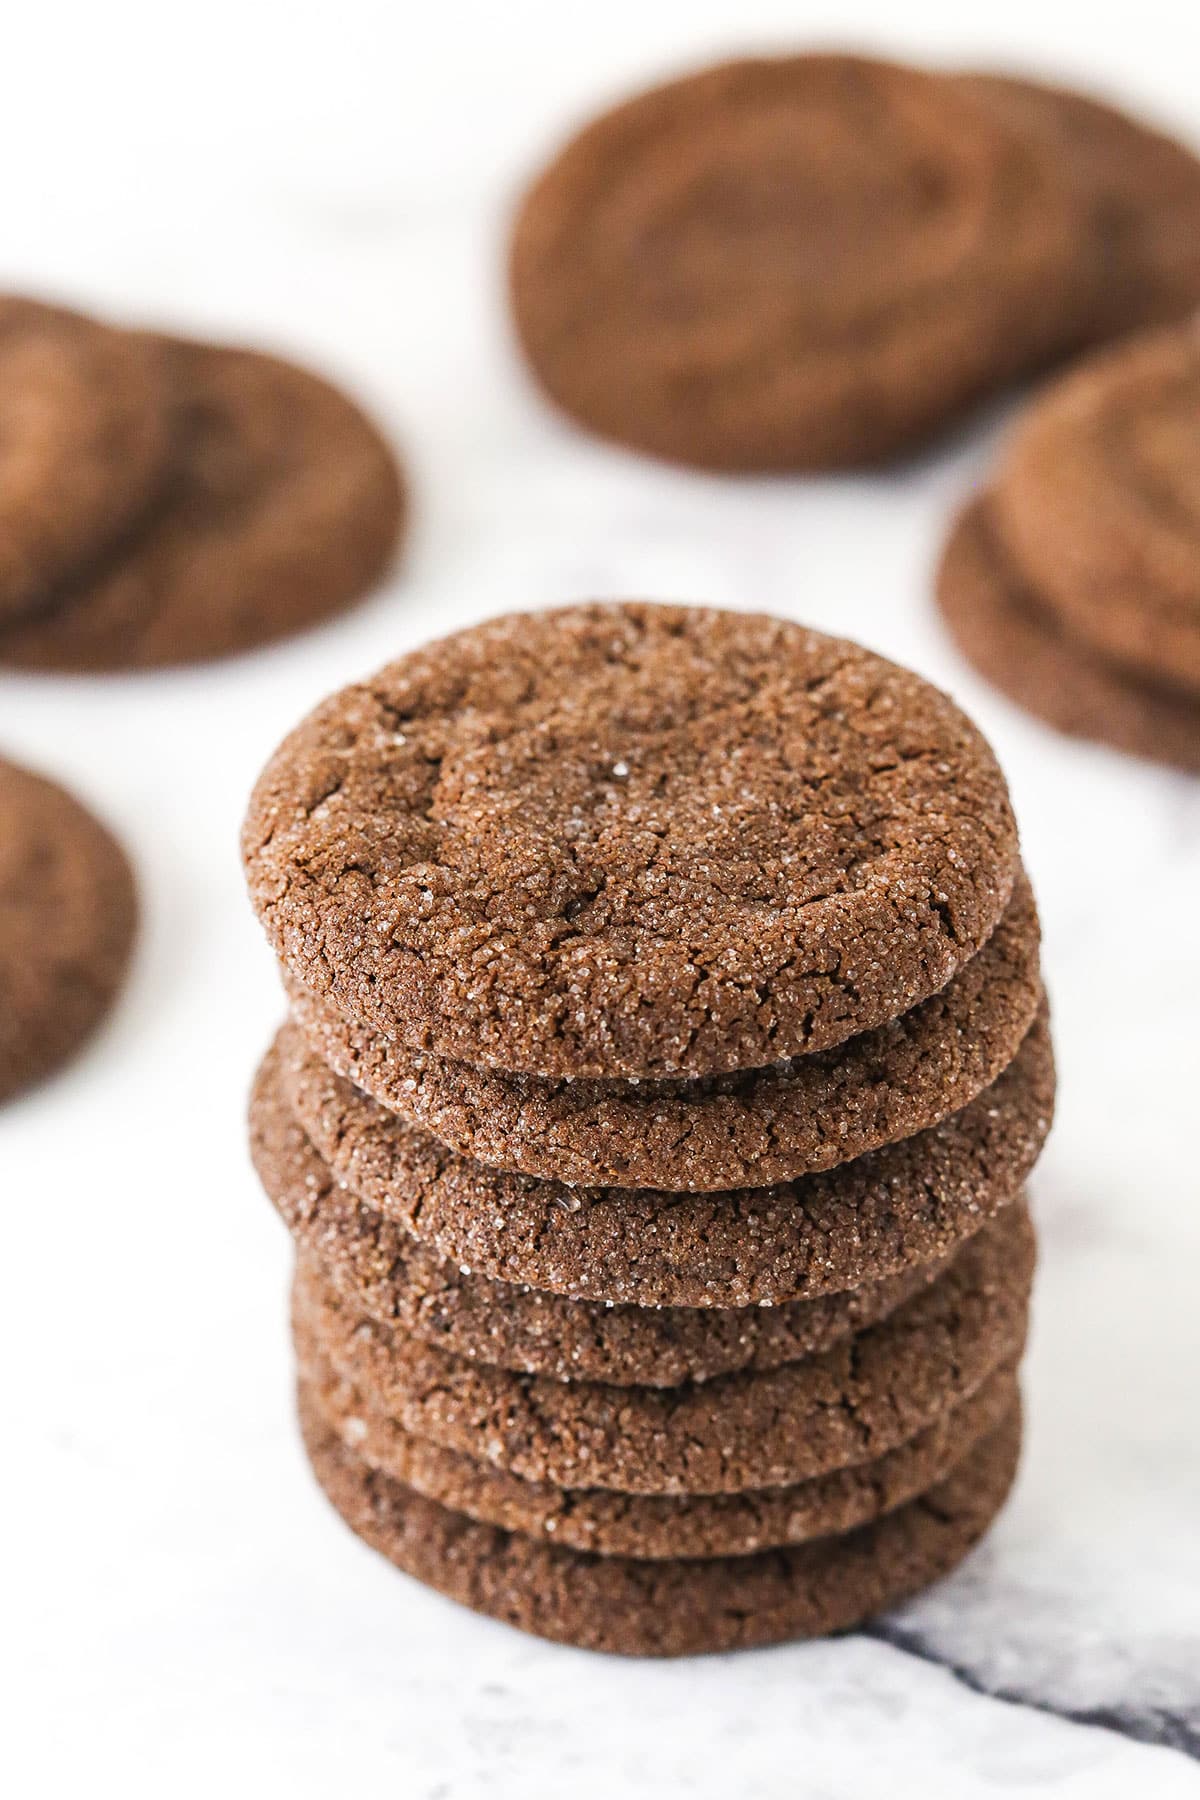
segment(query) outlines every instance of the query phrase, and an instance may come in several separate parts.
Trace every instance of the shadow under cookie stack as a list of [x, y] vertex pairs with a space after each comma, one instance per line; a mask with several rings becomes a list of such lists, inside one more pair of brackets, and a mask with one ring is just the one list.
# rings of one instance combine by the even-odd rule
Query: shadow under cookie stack
[[250, 1115], [256, 1168], [298, 1245], [293, 1307], [302, 1430], [317, 1480], [350, 1528], [400, 1568], [469, 1606], [546, 1637], [599, 1650], [672, 1656], [843, 1630], [948, 1574], [984, 1532], [1010, 1489], [1021, 1440], [1017, 1381], [1035, 1252], [1023, 1189], [1049, 1127], [1054, 1084], [1034, 910], [1001, 771], [970, 721], [924, 681], [852, 645], [767, 617], [648, 605], [592, 606], [504, 618], [427, 647], [327, 701], [285, 741], [258, 782], [243, 835], [250, 894], [283, 968], [292, 1013], [259, 1070]]

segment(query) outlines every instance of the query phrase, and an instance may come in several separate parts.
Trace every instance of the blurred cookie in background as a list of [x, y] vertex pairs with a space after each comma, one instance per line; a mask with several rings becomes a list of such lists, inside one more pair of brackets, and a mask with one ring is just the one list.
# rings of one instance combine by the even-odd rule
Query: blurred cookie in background
[[1097, 340], [1179, 319], [1200, 305], [1200, 158], [1165, 133], [1098, 99], [1064, 88], [997, 73], [963, 76], [961, 85], [1052, 159], [1090, 224], [1096, 255], [1096, 278], [1089, 334]]
[[1040, 144], [1012, 128], [964, 87], [920, 70], [850, 55], [811, 54], [728, 63], [645, 92], [587, 126], [537, 179], [516, 217], [511, 250], [511, 295], [517, 331], [536, 378], [564, 411], [602, 436], [673, 461], [727, 471], [819, 469], [873, 463], [928, 439], [978, 399], [1071, 346], [1091, 305], [1090, 220]]
[[1130, 675], [1073, 640], [1015, 566], [996, 529], [989, 496], [971, 502], [955, 522], [938, 571], [937, 598], [942, 616], [961, 652], [987, 680], [1023, 708], [1068, 735], [1094, 740], [1138, 756], [1200, 774], [1200, 698]]
[[1088, 645], [1147, 676], [1176, 684], [1200, 698], [1200, 322], [1191, 322], [1118, 345], [1082, 365], [1044, 393], [1017, 424], [996, 483], [996, 505], [1006, 539], [1050, 605]]
[[61, 786], [0, 758], [0, 1101], [52, 1074], [76, 1053], [107, 1013], [125, 977], [135, 936], [137, 907], [134, 879], [125, 853], [107, 830]]
[[0, 623], [0, 665], [34, 670], [99, 673], [192, 663], [223, 657], [296, 634], [351, 607], [383, 578], [396, 550], [405, 517], [405, 487], [395, 457], [371, 421], [342, 393], [305, 369], [258, 352], [130, 333], [123, 340], [165, 376], [171, 449], [154, 499], [115, 544], [107, 544], [67, 578], [43, 585], [36, 605]]
[[1018, 424], [989, 494], [970, 503], [953, 528], [937, 577], [938, 605], [961, 649], [985, 676], [1022, 705], [1064, 731], [1200, 773], [1200, 327], [1190, 322], [1126, 341], [1101, 353], [1053, 385]]
[[512, 234], [510, 280], [515, 327], [533, 374], [562, 411], [601, 436], [674, 462], [721, 471], [807, 470], [868, 465], [922, 445], [984, 397], [1094, 342], [1181, 318], [1200, 304], [1200, 158], [1161, 132], [1088, 95], [1000, 74], [944, 75], [851, 55], [813, 54], [726, 63], [648, 91], [588, 124], [545, 169], [522, 202]]
[[133, 336], [65, 309], [16, 296], [0, 296], [0, 625], [21, 617], [53, 587], [109, 546], [152, 502], [165, 476], [171, 429], [169, 390], [161, 353], [153, 340]]

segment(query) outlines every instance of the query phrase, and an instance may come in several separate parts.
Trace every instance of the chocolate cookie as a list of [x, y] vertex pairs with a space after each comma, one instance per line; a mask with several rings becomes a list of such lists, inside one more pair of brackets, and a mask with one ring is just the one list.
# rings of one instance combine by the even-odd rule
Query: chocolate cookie
[[949, 1573], [986, 1531], [1010, 1490], [1020, 1452], [1020, 1417], [1016, 1412], [975, 1448], [948, 1479], [880, 1520], [843, 1536], [747, 1556], [694, 1560], [647, 1560], [598, 1556], [565, 1549], [471, 1521], [367, 1467], [304, 1405], [300, 1422], [315, 1475], [331, 1503], [351, 1529], [395, 1565], [460, 1603], [541, 1636], [591, 1649], [630, 1655], [681, 1655], [723, 1650], [845, 1630]]
[[[945, 1256], [1021, 1189], [1050, 1128], [1055, 1074], [1046, 1018], [1042, 1014], [1010, 1067], [970, 1105], [923, 1133], [798, 1182], [711, 1194], [576, 1188], [497, 1170], [451, 1153], [427, 1134], [384, 1111], [306, 1053], [293, 1055], [295, 1040], [285, 1029], [278, 1066], [287, 1103], [335, 1176], [371, 1206], [450, 1259], [488, 1277], [590, 1300], [677, 1307], [734, 1307], [806, 1299], [854, 1287]], [[263, 1157], [259, 1172], [284, 1215], [303, 1207], [303, 1196], [286, 1197], [287, 1168]]]
[[270, 1051], [259, 1072], [251, 1105], [251, 1148], [262, 1182], [300, 1248], [311, 1255], [351, 1307], [436, 1346], [504, 1368], [564, 1380], [583, 1378], [611, 1383], [671, 1386], [741, 1369], [769, 1369], [814, 1353], [888, 1314], [948, 1266], [945, 1258], [839, 1293], [779, 1305], [724, 1308], [649, 1307], [584, 1301], [480, 1276], [442, 1257], [338, 1184], [290, 1114], [279, 1092], [277, 1050]]
[[872, 1462], [833, 1472], [796, 1485], [728, 1495], [668, 1496], [628, 1495], [601, 1489], [565, 1489], [529, 1481], [414, 1436], [374, 1409], [314, 1352], [301, 1354], [300, 1407], [335, 1433], [348, 1450], [372, 1468], [429, 1499], [480, 1522], [577, 1550], [639, 1558], [705, 1557], [746, 1554], [852, 1530], [895, 1509], [949, 1475], [984, 1436], [995, 1430], [1017, 1405], [1016, 1373], [1008, 1368], [988, 1377], [977, 1393], [905, 1443]]
[[747, 1072], [687, 1082], [588, 1082], [514, 1075], [423, 1055], [358, 1026], [290, 978], [286, 982], [294, 1018], [317, 1055], [356, 1085], [463, 1155], [516, 1171], [576, 1184], [704, 1190], [774, 1183], [836, 1165], [898, 1138], [914, 1134], [968, 1103], [1012, 1061], [1033, 1020], [1041, 995], [1038, 914], [1025, 876], [993, 936], [942, 990], [905, 1015], [828, 1051]]
[[1200, 305], [1200, 160], [1180, 143], [1109, 105], [1077, 92], [1014, 77], [984, 74], [961, 78], [966, 91], [1029, 141], [1031, 148], [1050, 162], [1073, 196], [1078, 213], [1090, 221], [1096, 260], [1095, 299], [1087, 320], [1087, 335], [1099, 339], [1178, 320]]
[[162, 339], [176, 394], [176, 448], [172, 479], [153, 517], [83, 578], [63, 586], [37, 616], [0, 631], [0, 662], [24, 668], [99, 672], [194, 662], [240, 652], [295, 633], [348, 608], [382, 578], [395, 548], [405, 504], [397, 464], [373, 425], [346, 397], [307, 371], [260, 353]]
[[134, 936], [137, 909], [132, 871], [120, 847], [94, 817], [58, 785], [0, 759], [0, 1100], [54, 1072], [79, 1049], [107, 1012], [125, 974]]
[[511, 304], [524, 353], [548, 394], [571, 416], [605, 437], [671, 460], [720, 470], [782, 470], [868, 464], [920, 442], [979, 397], [1073, 340], [1078, 330], [1081, 223], [1048, 158], [952, 84], [917, 70], [846, 55], [808, 55], [727, 63], [645, 93], [597, 120], [566, 146], [526, 197], [513, 230]]
[[1015, 433], [994, 487], [993, 506], [997, 528], [1032, 587], [1080, 640], [1128, 669], [1200, 695], [1200, 323], [1190, 323], [1117, 346], [1073, 370], [1034, 405]]
[[994, 527], [989, 499], [972, 501], [956, 522], [944, 551], [937, 579], [937, 604], [959, 648], [978, 671], [1018, 704], [1061, 731], [1200, 774], [1200, 698], [1124, 671], [1068, 633], [1017, 569]]
[[169, 444], [169, 398], [161, 358], [153, 344], [62, 309], [19, 298], [0, 297], [0, 624], [41, 603], [54, 586], [108, 546], [149, 503], [164, 474]]
[[869, 1462], [906, 1441], [977, 1390], [987, 1376], [1019, 1355], [1025, 1334], [1035, 1246], [1027, 1214], [1018, 1204], [967, 1244], [943, 1275], [886, 1319], [822, 1353], [768, 1372], [740, 1373], [670, 1389], [545, 1380], [456, 1357], [354, 1312], [308, 1260], [300, 1259], [293, 1295], [293, 1321], [302, 1361], [317, 1349], [350, 1384], [413, 1435], [491, 1463], [529, 1481], [648, 1494], [724, 1493], [797, 1483], [839, 1468]]
[[257, 784], [242, 840], [252, 897], [278, 955], [294, 977], [363, 1025], [438, 1056], [553, 1077], [671, 1077], [713, 1074], [822, 1050], [890, 1020], [942, 988], [990, 936], [1009, 901], [1018, 867], [1016, 835], [1003, 778], [984, 740], [952, 703], [925, 682], [857, 647], [763, 616], [627, 603], [586, 606], [496, 620], [416, 652], [326, 702], [284, 742]]

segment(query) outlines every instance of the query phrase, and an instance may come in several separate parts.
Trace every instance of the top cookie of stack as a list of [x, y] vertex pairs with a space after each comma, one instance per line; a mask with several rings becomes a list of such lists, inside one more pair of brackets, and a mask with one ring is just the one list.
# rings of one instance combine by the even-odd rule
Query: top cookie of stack
[[[262, 1068], [251, 1114], [257, 1167], [302, 1249], [295, 1310], [306, 1437], [320, 1480], [355, 1528], [404, 1567], [474, 1605], [548, 1634], [609, 1649], [683, 1651], [839, 1627], [945, 1571], [985, 1527], [1011, 1476], [1017, 1433], [1013, 1371], [1024, 1331], [1030, 1244], [1020, 1196], [1049, 1124], [1054, 1079], [1041, 997], [1037, 924], [1002, 775], [983, 739], [950, 701], [918, 678], [855, 646], [762, 616], [629, 604], [509, 617], [432, 645], [327, 701], [281, 745], [254, 791], [243, 838], [251, 896], [284, 968], [294, 1016]], [[907, 1484], [881, 1459], [915, 1457]]]
[[296, 979], [355, 1019], [410, 1049], [539, 1077], [651, 1079], [709, 1076], [827, 1049], [891, 1019], [941, 989], [990, 937], [1014, 891], [1018, 844], [1004, 781], [986, 744], [956, 707], [918, 678], [842, 641], [763, 617], [630, 603], [511, 616], [430, 646], [327, 701], [284, 742], [255, 788], [244, 837], [253, 901], [282, 962]]

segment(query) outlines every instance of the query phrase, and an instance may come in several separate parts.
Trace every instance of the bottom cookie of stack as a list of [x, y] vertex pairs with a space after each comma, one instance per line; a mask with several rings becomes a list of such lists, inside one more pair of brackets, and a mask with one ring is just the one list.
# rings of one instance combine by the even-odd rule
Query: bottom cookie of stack
[[681, 1655], [844, 1630], [950, 1572], [987, 1528], [1011, 1486], [1021, 1440], [1016, 1368], [1024, 1344], [1034, 1238], [1019, 1196], [921, 1289], [882, 1319], [780, 1367], [661, 1388], [533, 1376], [455, 1355], [366, 1315], [340, 1293], [319, 1261], [301, 1251], [292, 1301], [302, 1430], [317, 1479], [349, 1527], [401, 1569], [469, 1607], [559, 1642], [630, 1655]]
[[[407, 1185], [411, 1159], [393, 1163], [368, 1196], [338, 1178], [343, 1145], [335, 1132], [315, 1144], [293, 1109], [281, 1045], [266, 1057], [250, 1108], [254, 1157], [265, 1188], [297, 1241], [293, 1328], [300, 1376], [300, 1413], [313, 1470], [336, 1509], [357, 1534], [405, 1571], [463, 1604], [559, 1642], [633, 1655], [691, 1654], [844, 1630], [950, 1572], [999, 1511], [1014, 1474], [1021, 1433], [1017, 1376], [1036, 1251], [1021, 1184], [1044, 1134], [1054, 1078], [1041, 1017], [1011, 1067], [977, 1100], [937, 1128], [768, 1197], [599, 1194], [552, 1226], [602, 1256], [599, 1222], [611, 1214], [625, 1241], [641, 1229], [624, 1274], [611, 1254], [611, 1287], [644, 1295], [641, 1304], [541, 1290], [463, 1266], [446, 1255], [442, 1239], [490, 1217], [496, 1239], [527, 1240], [515, 1230], [525, 1208], [536, 1225], [558, 1189], [523, 1179], [485, 1208]], [[695, 1277], [697, 1247], [712, 1258], [712, 1221], [740, 1229], [735, 1273], [717, 1290], [727, 1303], [762, 1265], [799, 1271], [776, 1304], [646, 1304], [650, 1291], [710, 1297]], [[707, 1252], [694, 1232], [675, 1250], [659, 1228], [679, 1215], [709, 1221]], [[448, 1178], [513, 1180], [429, 1149]], [[401, 1149], [409, 1141], [401, 1121], [381, 1125]], [[934, 1206], [938, 1229], [924, 1229], [922, 1205]]]
[[571, 1549], [642, 1559], [736, 1556], [848, 1532], [908, 1502], [949, 1476], [976, 1443], [998, 1427], [1017, 1405], [1016, 1362], [997, 1370], [972, 1396], [905, 1441], [868, 1462], [834, 1469], [791, 1485], [712, 1494], [639, 1494], [601, 1488], [565, 1487], [529, 1479], [424, 1438], [372, 1405], [299, 1335], [301, 1411], [314, 1414], [365, 1464], [430, 1500], [485, 1524]]
[[329, 1423], [307, 1385], [301, 1385], [300, 1415], [304, 1441], [315, 1475], [331, 1504], [356, 1534], [405, 1572], [470, 1608], [551, 1640], [619, 1655], [670, 1656], [729, 1650], [845, 1630], [948, 1574], [984, 1534], [1006, 1497], [1016, 1471], [1021, 1439], [1020, 1406], [1014, 1401], [1001, 1422], [973, 1445], [952, 1472], [923, 1493], [859, 1528], [782, 1548], [714, 1557], [642, 1558], [577, 1551], [475, 1519], [416, 1492], [350, 1450]]

